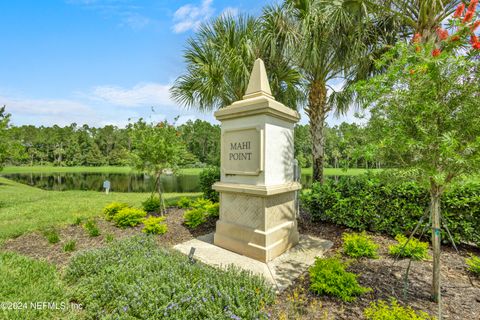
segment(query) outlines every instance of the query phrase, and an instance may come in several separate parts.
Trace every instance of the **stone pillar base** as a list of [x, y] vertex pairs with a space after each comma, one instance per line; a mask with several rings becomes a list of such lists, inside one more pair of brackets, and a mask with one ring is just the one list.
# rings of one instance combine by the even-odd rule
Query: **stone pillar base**
[[263, 187], [217, 183], [213, 187], [220, 192], [220, 218], [217, 222], [214, 238], [214, 244], [218, 246], [263, 262], [270, 261], [298, 243], [299, 237], [295, 213], [295, 191], [301, 187], [297, 182], [273, 187]]

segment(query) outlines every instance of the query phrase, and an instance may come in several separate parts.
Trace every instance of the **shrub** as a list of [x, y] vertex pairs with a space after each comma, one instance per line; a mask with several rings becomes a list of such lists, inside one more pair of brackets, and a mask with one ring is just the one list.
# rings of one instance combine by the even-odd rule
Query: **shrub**
[[203, 209], [205, 210], [207, 206], [212, 205], [213, 203], [211, 200], [202, 198], [197, 198], [195, 201], [191, 202], [190, 207], [194, 209]]
[[310, 290], [316, 294], [333, 296], [337, 297], [346, 302], [354, 301], [358, 295], [371, 291], [371, 288], [366, 288], [359, 285], [357, 281], [357, 276], [353, 273], [348, 272], [344, 269], [348, 266], [337, 257], [326, 258], [322, 259], [317, 257], [313, 266], [309, 268], [310, 280]]
[[116, 226], [124, 228], [128, 227], [132, 227], [137, 225], [141, 223], [143, 219], [146, 215], [146, 213], [144, 210], [135, 208], [122, 208], [113, 218], [114, 223], [115, 221]]
[[182, 208], [189, 208], [191, 205], [191, 200], [189, 198], [185, 197], [181, 197], [177, 202], [177, 207]]
[[219, 217], [219, 203], [212, 203], [214, 204], [209, 204], [205, 206], [205, 210], [208, 217], [212, 217], [217, 218]]
[[468, 258], [466, 259], [466, 263], [468, 266], [468, 270], [478, 276], [480, 276], [480, 257], [479, 257], [472, 255]]
[[166, 223], [162, 223], [165, 221], [165, 217], [156, 217], [150, 216], [150, 217], [143, 219], [144, 229], [143, 227], [142, 232], [149, 234], [164, 234], [167, 232], [168, 228]]
[[[332, 179], [327, 179], [324, 184], [314, 183], [309, 191], [304, 191], [301, 195], [302, 205], [310, 214], [314, 221], [326, 221], [345, 226], [358, 230], [367, 230], [386, 233], [392, 236], [411, 232], [429, 205], [429, 194], [426, 188], [406, 177], [399, 176], [395, 174], [370, 174], [358, 176], [340, 177], [337, 182]], [[480, 183], [472, 182], [450, 187], [442, 196], [442, 216], [456, 242], [471, 242], [480, 246], [480, 201]], [[441, 237], [445, 242], [451, 242], [443, 227]], [[428, 220], [424, 220], [420, 230], [428, 225]]]
[[410, 307], [404, 307], [398, 304], [396, 300], [392, 298], [389, 306], [384, 300], [380, 300], [376, 303], [372, 302], [369, 307], [364, 309], [364, 314], [367, 320], [432, 320], [436, 318], [431, 317], [426, 313], [422, 311], [415, 311]]
[[377, 250], [379, 246], [364, 232], [360, 233], [343, 233], [343, 249], [345, 254], [353, 258], [367, 257], [368, 258], [377, 258], [378, 256]]
[[206, 222], [207, 218], [205, 212], [202, 208], [196, 208], [198, 209], [193, 209], [189, 210], [184, 213], [184, 224], [193, 229]]
[[398, 244], [389, 246], [389, 252], [392, 256], [404, 258], [409, 258], [416, 261], [422, 260], [428, 258], [428, 249], [429, 245], [427, 242], [423, 242], [413, 237], [409, 241], [404, 235], [399, 234], [395, 238], [398, 242]]
[[43, 231], [43, 234], [47, 240], [50, 244], [55, 244], [59, 242], [60, 240], [60, 238], [57, 230], [53, 228], [48, 228]]
[[274, 292], [262, 277], [231, 267], [224, 270], [210, 267], [201, 263], [190, 263], [187, 256], [167, 248], [160, 248], [153, 237], [138, 236], [114, 242], [106, 247], [80, 253], [73, 257], [65, 272], [65, 281], [70, 285], [72, 298], [83, 306], [85, 318], [128, 319], [267, 319], [267, 314], [261, 309], [274, 301]]
[[212, 189], [214, 183], [220, 180], [220, 167], [210, 167], [201, 171], [199, 176], [200, 182], [200, 188], [203, 194], [203, 197], [210, 200], [214, 202], [219, 202], [219, 193]]
[[108, 221], [112, 220], [115, 215], [121, 210], [130, 206], [126, 203], [114, 202], [105, 207], [103, 210], [104, 216], [105, 214], [105, 219]]
[[153, 197], [150, 197], [142, 203], [143, 210], [147, 212], [155, 212], [159, 210], [161, 205], [161, 203], [159, 197], [151, 196]]
[[64, 252], [71, 252], [75, 250], [76, 246], [76, 241], [74, 240], [69, 240], [63, 247]]
[[100, 235], [100, 233], [99, 229], [95, 220], [91, 219], [90, 219], [84, 224], [84, 228], [87, 232], [90, 237], [96, 237]]

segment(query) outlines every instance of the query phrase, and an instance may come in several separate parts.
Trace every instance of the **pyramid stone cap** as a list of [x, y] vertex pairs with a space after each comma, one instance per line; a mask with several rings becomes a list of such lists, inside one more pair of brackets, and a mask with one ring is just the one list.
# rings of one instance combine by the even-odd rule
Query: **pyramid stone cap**
[[253, 68], [250, 77], [247, 89], [243, 98], [244, 99], [252, 98], [258, 96], [266, 96], [270, 98], [274, 99], [272, 95], [267, 75], [264, 63], [260, 58], [255, 60]]
[[220, 109], [214, 113], [216, 119], [220, 121], [225, 120], [256, 115], [265, 114], [290, 122], [297, 122], [300, 118], [298, 112], [285, 106], [281, 103], [275, 100], [271, 93], [271, 91], [264, 63], [261, 59], [256, 59], [251, 74], [248, 86], [243, 99], [235, 102], [231, 105], [225, 108]]

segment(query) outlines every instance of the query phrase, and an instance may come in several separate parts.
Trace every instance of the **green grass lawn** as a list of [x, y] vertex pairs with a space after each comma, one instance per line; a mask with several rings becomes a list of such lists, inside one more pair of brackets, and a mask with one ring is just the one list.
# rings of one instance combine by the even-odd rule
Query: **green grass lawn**
[[[25, 185], [0, 177], [0, 243], [6, 239], [11, 237], [15, 237], [27, 232], [40, 229], [51, 226], [58, 226], [73, 223], [76, 217], [90, 217], [100, 215], [103, 207], [111, 202], [116, 201], [126, 202], [134, 206], [140, 206], [142, 201], [149, 197], [150, 193], [117, 193], [113, 192], [106, 196], [103, 192], [87, 191], [47, 191]], [[165, 195], [166, 199], [172, 201], [180, 197], [185, 196], [191, 197], [200, 196], [200, 193], [170, 193]]]
[[[351, 176], [360, 175], [369, 172], [378, 172], [384, 169], [372, 169], [352, 168], [348, 169], [336, 168], [325, 168], [324, 171], [324, 175], [327, 176]], [[310, 168], [302, 168], [302, 174], [312, 174], [314, 169]]]

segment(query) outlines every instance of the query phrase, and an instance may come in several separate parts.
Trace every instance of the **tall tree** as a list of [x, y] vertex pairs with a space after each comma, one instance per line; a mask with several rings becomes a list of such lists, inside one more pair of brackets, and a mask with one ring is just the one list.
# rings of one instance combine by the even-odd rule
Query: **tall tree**
[[420, 40], [421, 35], [416, 35], [411, 45], [400, 43], [380, 61], [379, 66], [387, 68], [385, 73], [372, 79], [368, 83], [359, 86], [359, 91], [365, 100], [365, 106], [370, 108], [372, 116], [371, 122], [381, 134], [382, 138], [378, 145], [395, 156], [398, 165], [416, 170], [421, 181], [428, 185], [430, 192], [430, 207], [432, 226], [432, 244], [434, 253], [432, 285], [432, 298], [440, 303], [440, 255], [441, 197], [447, 187], [459, 176], [476, 172], [480, 167], [480, 106], [479, 98], [480, 86], [480, 42], [474, 32], [480, 22], [473, 22], [478, 0], [471, 2], [466, 14], [462, 5], [449, 24], [455, 33], [449, 34], [447, 30], [438, 29], [436, 38], [422, 44]]
[[8, 129], [10, 115], [6, 113], [5, 108], [5, 106], [1, 107], [0, 108], [0, 170], [2, 169], [5, 161], [8, 155], [8, 152], [9, 142], [7, 138], [7, 127]]

